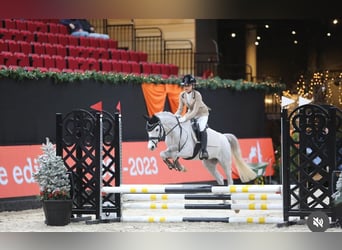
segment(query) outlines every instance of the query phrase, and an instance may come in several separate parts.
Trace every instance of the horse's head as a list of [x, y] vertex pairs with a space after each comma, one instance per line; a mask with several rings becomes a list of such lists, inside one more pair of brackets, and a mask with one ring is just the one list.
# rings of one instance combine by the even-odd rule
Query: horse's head
[[146, 130], [148, 134], [148, 148], [149, 150], [153, 150], [158, 147], [157, 146], [158, 142], [164, 140], [165, 134], [165, 132], [160, 120], [157, 116], [153, 115], [151, 118], [145, 115], [144, 117], [146, 120]]

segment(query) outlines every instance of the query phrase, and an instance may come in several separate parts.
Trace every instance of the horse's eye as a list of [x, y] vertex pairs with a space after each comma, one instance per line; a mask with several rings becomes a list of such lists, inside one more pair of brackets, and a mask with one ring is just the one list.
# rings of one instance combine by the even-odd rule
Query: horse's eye
[[159, 128], [156, 128], [156, 132], [159, 132]]

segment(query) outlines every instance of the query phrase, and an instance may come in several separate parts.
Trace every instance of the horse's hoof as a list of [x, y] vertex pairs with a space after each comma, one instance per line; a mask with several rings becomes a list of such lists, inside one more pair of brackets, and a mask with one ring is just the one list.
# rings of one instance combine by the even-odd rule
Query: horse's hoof
[[237, 215], [240, 211], [241, 210], [234, 210]]

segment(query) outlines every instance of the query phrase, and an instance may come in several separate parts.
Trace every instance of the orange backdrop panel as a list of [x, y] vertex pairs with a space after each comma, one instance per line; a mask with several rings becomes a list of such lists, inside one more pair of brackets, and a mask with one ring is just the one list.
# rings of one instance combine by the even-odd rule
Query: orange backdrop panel
[[183, 89], [179, 85], [173, 84], [158, 84], [148, 83], [144, 83], [141, 85], [147, 109], [149, 116], [151, 116], [156, 113], [164, 110], [165, 102], [167, 96], [170, 106], [171, 112], [175, 113], [178, 107], [179, 99], [179, 95]]
[[148, 115], [151, 116], [156, 113], [162, 111], [163, 111], [166, 97], [166, 89], [164, 84], [143, 83], [142, 85], [142, 89], [147, 109]]

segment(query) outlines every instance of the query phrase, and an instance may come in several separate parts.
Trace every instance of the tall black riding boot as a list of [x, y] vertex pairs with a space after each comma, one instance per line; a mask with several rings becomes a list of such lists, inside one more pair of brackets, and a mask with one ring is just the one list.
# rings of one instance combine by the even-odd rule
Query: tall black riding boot
[[206, 151], [207, 145], [207, 134], [206, 130], [205, 130], [201, 132], [201, 150], [199, 158], [202, 160], [203, 159], [207, 159], [209, 158], [207, 150]]

